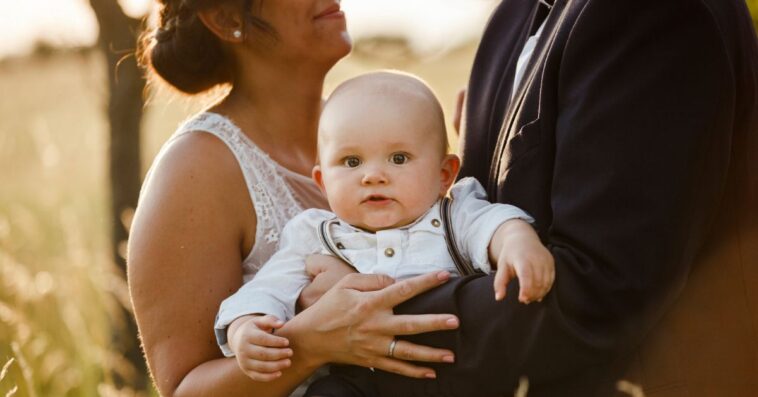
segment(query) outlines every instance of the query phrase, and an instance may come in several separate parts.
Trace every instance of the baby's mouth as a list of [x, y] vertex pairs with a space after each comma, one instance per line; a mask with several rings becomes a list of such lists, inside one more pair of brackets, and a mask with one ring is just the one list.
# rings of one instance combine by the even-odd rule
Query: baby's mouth
[[393, 201], [392, 199], [386, 196], [380, 195], [371, 195], [362, 201], [362, 203], [375, 204], [387, 204]]

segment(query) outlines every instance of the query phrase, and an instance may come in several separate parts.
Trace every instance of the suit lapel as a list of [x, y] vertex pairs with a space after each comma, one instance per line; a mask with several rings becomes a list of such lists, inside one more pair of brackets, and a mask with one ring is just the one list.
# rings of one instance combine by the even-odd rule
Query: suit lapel
[[537, 76], [539, 70], [541, 70], [547, 53], [555, 37], [557, 29], [563, 19], [565, 7], [568, 0], [556, 0], [550, 12], [545, 21], [545, 26], [542, 31], [541, 35], [536, 44], [531, 57], [525, 66], [523, 77], [517, 86], [512, 89], [516, 90], [511, 101], [508, 101], [505, 111], [505, 116], [501, 125], [494, 156], [492, 160], [490, 174], [490, 187], [497, 187], [497, 179], [501, 165], [500, 162], [504, 150], [513, 129], [513, 124], [520, 109], [525, 95]]
[[461, 176], [475, 176], [483, 185], [488, 187], [488, 179], [498, 137], [505, 115], [504, 111], [512, 98], [513, 82], [518, 56], [529, 34], [538, 6], [538, 0], [502, 0], [501, 4], [495, 9], [485, 30], [476, 55], [469, 82], [463, 126], [465, 132], [462, 136], [462, 162]]

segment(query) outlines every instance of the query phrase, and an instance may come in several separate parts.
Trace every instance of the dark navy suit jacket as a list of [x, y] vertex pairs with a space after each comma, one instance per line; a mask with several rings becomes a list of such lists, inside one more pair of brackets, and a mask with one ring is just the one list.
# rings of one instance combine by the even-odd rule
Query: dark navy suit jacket
[[412, 341], [455, 349], [457, 364], [437, 366], [437, 381], [419, 381], [381, 373], [381, 395], [511, 396], [520, 376], [530, 380], [529, 396], [612, 395], [619, 377], [641, 384], [648, 396], [758, 395], [758, 104], [758, 49], [755, 32], [743, 0], [556, 0], [520, 86], [512, 87], [517, 57], [537, 22], [538, 0], [503, 0], [495, 11], [484, 34], [472, 72], [466, 105], [462, 176], [475, 176], [488, 190], [491, 200], [520, 206], [535, 218], [538, 232], [556, 259], [556, 281], [543, 303], [527, 305], [517, 303], [517, 281], [511, 284], [506, 302], [494, 303], [491, 276], [459, 279], [396, 308], [399, 313], [456, 313], [463, 320], [460, 330], [411, 337]]

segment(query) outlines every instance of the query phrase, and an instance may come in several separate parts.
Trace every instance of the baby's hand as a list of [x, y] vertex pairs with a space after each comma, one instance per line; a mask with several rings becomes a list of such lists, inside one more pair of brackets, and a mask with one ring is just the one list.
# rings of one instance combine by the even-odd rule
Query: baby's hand
[[520, 289], [519, 300], [523, 303], [529, 303], [533, 301], [540, 301], [549, 291], [552, 286], [555, 275], [554, 259], [552, 255], [542, 243], [531, 225], [521, 220], [512, 220], [505, 223], [498, 228], [490, 244], [490, 261], [497, 264], [497, 270], [494, 280], [495, 300], [501, 300], [505, 298], [507, 285], [512, 278], [518, 277]]
[[230, 324], [228, 331], [230, 347], [235, 354], [239, 366], [245, 374], [255, 381], [264, 382], [274, 380], [282, 375], [282, 370], [288, 368], [291, 364], [290, 358], [293, 354], [292, 349], [288, 348], [289, 343], [288, 339], [271, 334], [274, 330], [282, 327], [284, 323], [273, 316], [252, 315], [239, 318]]

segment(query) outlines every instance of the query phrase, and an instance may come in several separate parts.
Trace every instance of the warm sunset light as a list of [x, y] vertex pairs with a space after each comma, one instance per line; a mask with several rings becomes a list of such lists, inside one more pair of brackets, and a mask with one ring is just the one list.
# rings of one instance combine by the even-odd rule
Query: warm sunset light
[[758, 397], [758, 0], [0, 0], [0, 397], [339, 396], [408, 397], [572, 396], [595, 397]]

